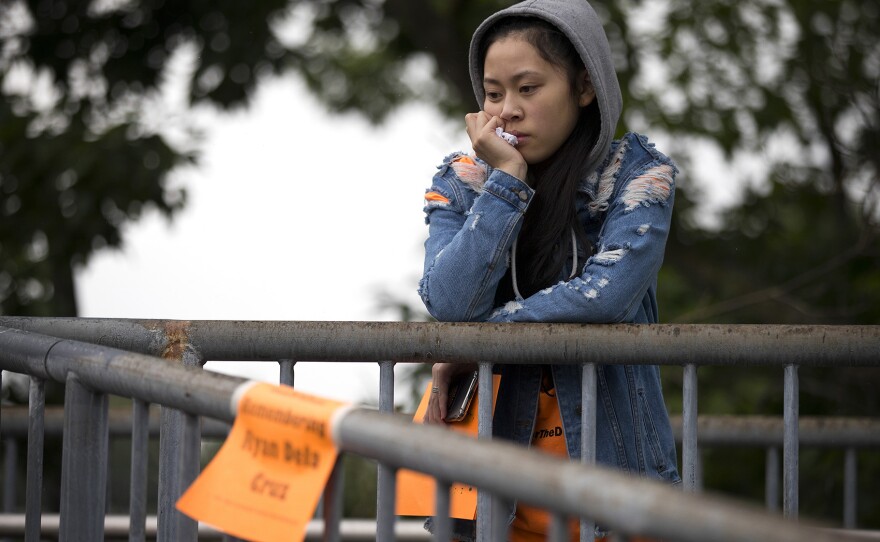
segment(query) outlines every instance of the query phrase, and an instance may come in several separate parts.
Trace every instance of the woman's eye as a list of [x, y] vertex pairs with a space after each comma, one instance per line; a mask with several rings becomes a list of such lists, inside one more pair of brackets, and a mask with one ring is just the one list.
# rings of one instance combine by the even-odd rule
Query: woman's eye
[[496, 101], [500, 99], [502, 94], [498, 92], [486, 91], [486, 98], [492, 101]]
[[526, 94], [533, 93], [536, 88], [536, 86], [532, 85], [525, 85], [520, 87], [520, 92]]

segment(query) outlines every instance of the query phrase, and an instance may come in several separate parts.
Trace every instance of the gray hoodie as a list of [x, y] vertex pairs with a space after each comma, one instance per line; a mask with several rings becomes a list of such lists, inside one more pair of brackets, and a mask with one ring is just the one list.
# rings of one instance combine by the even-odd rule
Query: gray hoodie
[[483, 22], [474, 33], [470, 46], [469, 60], [471, 80], [478, 105], [482, 108], [485, 97], [483, 87], [483, 68], [478, 58], [481, 43], [490, 27], [503, 18], [511, 16], [528, 16], [542, 19], [552, 24], [565, 34], [573, 44], [583, 61], [595, 88], [601, 120], [601, 129], [596, 145], [588, 154], [588, 171], [595, 171], [601, 165], [609, 151], [616, 129], [622, 106], [622, 99], [618, 81], [613, 64], [609, 44], [599, 17], [586, 0], [526, 0], [492, 15]]

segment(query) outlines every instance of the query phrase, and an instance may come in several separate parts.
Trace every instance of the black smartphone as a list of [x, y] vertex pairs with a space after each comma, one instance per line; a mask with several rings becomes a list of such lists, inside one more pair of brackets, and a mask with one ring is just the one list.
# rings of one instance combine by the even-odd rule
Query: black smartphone
[[449, 390], [446, 422], [456, 422], [462, 420], [466, 415], [477, 389], [479, 371], [474, 371], [456, 377], [452, 382]]

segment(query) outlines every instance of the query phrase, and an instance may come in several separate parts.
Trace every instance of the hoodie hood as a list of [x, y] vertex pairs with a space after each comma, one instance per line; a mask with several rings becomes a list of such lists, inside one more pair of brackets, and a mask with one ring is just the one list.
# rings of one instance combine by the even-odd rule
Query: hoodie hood
[[469, 58], [470, 76], [478, 105], [482, 109], [485, 97], [482, 80], [482, 68], [478, 57], [481, 44], [489, 29], [501, 19], [513, 16], [535, 17], [548, 22], [560, 30], [572, 43], [583, 61], [595, 90], [601, 119], [601, 127], [599, 137], [595, 146], [588, 154], [588, 171], [595, 171], [601, 165], [610, 149], [622, 107], [622, 99], [619, 84], [613, 64], [609, 44], [599, 17], [586, 0], [527, 0], [490, 15], [475, 31], [470, 44]]

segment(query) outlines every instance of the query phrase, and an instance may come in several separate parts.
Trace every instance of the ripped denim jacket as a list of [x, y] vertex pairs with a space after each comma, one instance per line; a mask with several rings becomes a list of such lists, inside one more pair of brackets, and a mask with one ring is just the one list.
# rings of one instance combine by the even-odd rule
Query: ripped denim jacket
[[[509, 268], [511, 248], [534, 192], [527, 184], [478, 160], [460, 160], [461, 154], [450, 155], [441, 165], [426, 196], [426, 221], [429, 226], [423, 277], [418, 290], [430, 314], [443, 321], [611, 323], [656, 323], [658, 319], [656, 300], [656, 281], [669, 231], [674, 192], [675, 165], [642, 136], [630, 133], [613, 144], [605, 163], [583, 183], [577, 198], [579, 219], [595, 251], [575, 278], [561, 281], [525, 299], [513, 299], [495, 307], [496, 289]], [[649, 365], [600, 365], [597, 369], [598, 394], [596, 462], [672, 483], [680, 483], [674, 441], [661, 391], [658, 367]], [[501, 365], [495, 369], [503, 375], [493, 422], [493, 435], [528, 445], [531, 439], [541, 380], [541, 366]], [[570, 458], [580, 458], [581, 366], [551, 365]], [[472, 522], [463, 522], [456, 531], [463, 541], [472, 539]]]

